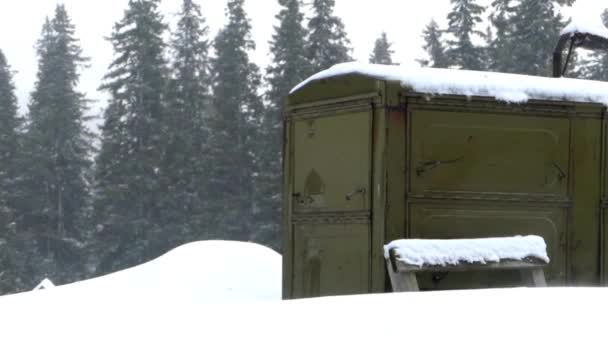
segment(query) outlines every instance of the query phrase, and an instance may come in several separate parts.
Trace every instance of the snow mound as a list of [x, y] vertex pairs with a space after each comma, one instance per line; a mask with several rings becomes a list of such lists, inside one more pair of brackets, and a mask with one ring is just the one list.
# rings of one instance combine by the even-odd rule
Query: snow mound
[[72, 305], [76, 309], [83, 305], [98, 306], [113, 304], [156, 302], [187, 302], [200, 304], [281, 300], [282, 262], [281, 255], [266, 247], [252, 243], [221, 241], [202, 241], [186, 244], [168, 252], [156, 259], [138, 266], [101, 277], [38, 291], [0, 297], [0, 309], [9, 302], [20, 303], [35, 302], [39, 305], [57, 306]]
[[75, 342], [141, 341], [152, 342], [177, 341], [181, 342], [218, 341], [292, 341], [296, 342], [325, 341], [401, 341], [405, 340], [465, 342], [562, 341], [601, 341], [605, 333], [605, 318], [597, 308], [608, 306], [608, 288], [531, 288], [395, 293], [332, 297], [287, 301], [274, 301], [228, 305], [205, 305], [186, 303], [158, 303], [151, 298], [149, 305], [135, 306], [124, 303], [102, 311], [93, 306], [74, 313], [64, 306], [48, 310], [34, 304], [12, 310], [0, 304], [1, 334], [3, 341], [18, 342], [42, 341]]
[[154, 292], [161, 294], [165, 293], [191, 300], [206, 302], [216, 302], [252, 300], [281, 300], [281, 256], [272, 250], [263, 246], [251, 243], [222, 241], [203, 241], [190, 243], [179, 247], [154, 260], [139, 266], [95, 279], [74, 284], [69, 288], [87, 290], [140, 292], [144, 294]]
[[358, 62], [350, 62], [336, 65], [312, 76], [295, 87], [290, 91], [293, 93], [314, 81], [351, 74], [361, 75], [387, 81], [396, 81], [401, 83], [402, 87], [421, 93], [430, 94], [492, 97], [500, 101], [511, 103], [524, 103], [530, 100], [563, 100], [577, 102], [590, 102], [608, 105], [608, 82], [563, 78], [554, 78], [502, 73], [448, 69], [412, 67], [370, 64]]
[[[608, 29], [602, 22], [600, 15], [593, 17], [577, 18], [573, 18], [569, 25], [568, 25], [561, 31], [560, 35], [580, 33], [586, 34], [590, 34], [608, 39]], [[588, 20], [591, 18], [595, 18], [597, 20]]]
[[46, 278], [42, 281], [33, 289], [34, 291], [39, 290], [54, 288], [55, 286], [52, 282], [52, 281], [47, 278]]
[[537, 258], [548, 263], [549, 259], [546, 250], [546, 244], [543, 238], [538, 236], [514, 236], [516, 237], [472, 239], [434, 240], [423, 240], [413, 239], [397, 240], [390, 243], [384, 247], [385, 258], [389, 258], [389, 250], [395, 248], [396, 258], [410, 265], [421, 266], [436, 266], [457, 265], [461, 263], [479, 263], [498, 262], [505, 259], [514, 260], [522, 260], [529, 257]]

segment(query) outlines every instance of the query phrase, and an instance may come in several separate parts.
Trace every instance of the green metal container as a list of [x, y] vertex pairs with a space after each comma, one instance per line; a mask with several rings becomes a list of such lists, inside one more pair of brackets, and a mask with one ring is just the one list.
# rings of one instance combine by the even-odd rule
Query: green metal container
[[[383, 257], [383, 244], [402, 238], [426, 238], [439, 239], [507, 236], [535, 234], [544, 237], [551, 262], [545, 272], [549, 285], [601, 285], [605, 275], [606, 169], [606, 108], [603, 104], [565, 101], [531, 100], [522, 104], [509, 104], [488, 96], [430, 95], [409, 89], [398, 82], [357, 74], [345, 74], [309, 82], [289, 96], [284, 117], [284, 298], [292, 298], [384, 292], [390, 290]], [[470, 274], [426, 274], [419, 278], [421, 289], [446, 289], [509, 286], [520, 283], [516, 272]]]

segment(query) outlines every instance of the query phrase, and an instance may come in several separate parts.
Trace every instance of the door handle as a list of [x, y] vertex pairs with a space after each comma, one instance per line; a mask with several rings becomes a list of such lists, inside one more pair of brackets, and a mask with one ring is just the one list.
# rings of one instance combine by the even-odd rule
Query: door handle
[[560, 182], [568, 177], [565, 171], [561, 168], [557, 162], [552, 162], [552, 166], [555, 168], [558, 173], [558, 178], [559, 182]]
[[347, 201], [351, 201], [356, 195], [360, 195], [364, 196], [366, 193], [366, 189], [363, 187], [356, 189], [349, 193], [345, 196]]
[[462, 157], [450, 160], [433, 160], [422, 162], [419, 165], [416, 169], [416, 175], [420, 177], [421, 176], [428, 171], [430, 171], [440, 166], [448, 164], [453, 164], [459, 162], [461, 162], [464, 158], [464, 156]]

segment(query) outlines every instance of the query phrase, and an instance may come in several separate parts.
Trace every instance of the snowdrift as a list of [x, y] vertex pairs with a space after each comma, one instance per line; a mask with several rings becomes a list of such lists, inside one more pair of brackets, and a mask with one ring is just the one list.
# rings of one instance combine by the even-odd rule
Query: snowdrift
[[173, 302], [150, 298], [148, 302], [136, 304], [129, 300], [119, 303], [107, 297], [111, 304], [92, 306], [70, 303], [54, 308], [40, 307], [30, 303], [25, 307], [14, 305], [8, 313], [5, 302], [0, 302], [0, 317], [2, 324], [0, 335], [3, 341], [104, 341], [287, 341], [464, 341], [468, 342], [483, 341], [599, 341], [604, 334], [604, 317], [597, 309], [608, 306], [608, 293], [606, 289], [574, 288], [536, 288], [528, 289], [518, 289], [396, 293], [322, 298], [290, 301], [262, 301], [237, 304], [204, 304], [193, 302]]
[[93, 305], [114, 303], [118, 306], [125, 303], [138, 301], [147, 302], [158, 301], [199, 303], [199, 304], [269, 300], [281, 300], [281, 256], [271, 249], [252, 243], [221, 241], [204, 241], [183, 245], [150, 262], [105, 276], [71, 284], [32, 292], [0, 297], [0, 312], [9, 306], [31, 305], [36, 308], [55, 307], [74, 305], [74, 309], [83, 310]]
[[69, 285], [0, 298], [0, 341], [22, 341], [100, 342], [115, 341], [357, 341], [408, 340], [433, 341], [575, 341], [596, 340], [603, 335], [604, 318], [596, 309], [608, 306], [608, 289], [577, 288], [509, 289], [379, 294], [322, 298], [288, 301], [280, 301], [281, 257], [265, 247], [252, 244], [231, 242], [200, 242], [183, 246], [147, 264], [103, 277]]

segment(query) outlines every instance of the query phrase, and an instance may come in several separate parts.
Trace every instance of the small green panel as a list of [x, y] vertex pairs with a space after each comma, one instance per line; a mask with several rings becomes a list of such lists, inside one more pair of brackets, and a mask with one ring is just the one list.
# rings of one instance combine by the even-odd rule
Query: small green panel
[[370, 292], [370, 235], [369, 224], [329, 224], [327, 225], [295, 225], [293, 298], [300, 298], [337, 295], [362, 294]]
[[570, 122], [565, 118], [559, 118], [435, 111], [417, 111], [412, 114], [411, 160], [410, 171], [412, 193], [419, 194], [438, 192], [536, 194], [563, 197], [567, 195], [568, 178]]
[[406, 193], [407, 188], [406, 183], [405, 172], [407, 164], [406, 153], [404, 153], [404, 146], [406, 146], [406, 132], [405, 113], [400, 110], [395, 110], [387, 112], [387, 157], [385, 162], [385, 166], [388, 180], [387, 193], [386, 243], [387, 242], [397, 239], [405, 235], [405, 212], [404, 212]]
[[599, 284], [600, 266], [600, 215], [601, 190], [599, 185], [601, 178], [601, 121], [596, 119], [588, 119], [578, 118], [573, 121], [573, 141], [574, 151], [573, 155], [574, 175], [573, 183], [574, 187], [572, 196], [574, 203], [569, 243], [571, 251], [569, 281], [579, 286], [594, 286]]
[[598, 261], [603, 269], [600, 270], [602, 278], [600, 279], [601, 283], [600, 285], [604, 286], [608, 285], [608, 255], [607, 251], [608, 245], [608, 239], [607, 235], [608, 231], [608, 208], [604, 207], [605, 208], [601, 208], [601, 215], [602, 227], [600, 227], [601, 231], [602, 241], [600, 241], [600, 256]]
[[307, 104], [314, 102], [345, 98], [353, 96], [378, 92], [384, 82], [366, 76], [356, 75], [345, 75], [341, 76], [314, 81], [296, 91], [288, 96], [286, 105], [291, 106]]
[[[566, 265], [565, 248], [567, 210], [563, 208], [551, 208], [527, 206], [523, 207], [492, 207], [470, 206], [454, 204], [412, 204], [410, 208], [411, 219], [410, 224], [411, 238], [438, 239], [471, 238], [501, 237], [533, 235], [542, 236], [546, 241], [550, 264], [545, 270], [547, 281], [552, 284], [560, 284], [564, 282]], [[518, 272], [479, 272], [475, 273], [460, 274], [456, 273], [445, 277], [440, 281], [432, 282], [430, 277], [421, 277], [424, 288], [444, 289], [490, 287], [509, 285], [521, 285]]]
[[366, 112], [313, 118], [294, 122], [294, 188], [293, 192], [296, 197], [294, 201], [294, 211], [331, 211], [366, 210], [370, 208], [371, 138], [371, 112]]

